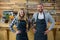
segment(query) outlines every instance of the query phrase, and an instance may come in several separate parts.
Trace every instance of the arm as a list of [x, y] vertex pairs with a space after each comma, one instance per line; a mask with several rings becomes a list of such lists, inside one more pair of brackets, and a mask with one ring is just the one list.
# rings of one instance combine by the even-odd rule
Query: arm
[[31, 19], [29, 17], [27, 21], [28, 25], [28, 30], [30, 30], [31, 26]]
[[35, 29], [36, 25], [36, 21], [35, 16], [36, 18], [35, 13], [32, 18], [32, 24], [33, 32], [36, 33], [36, 27]]
[[55, 22], [51, 15], [50, 16], [49, 12], [47, 18], [48, 16], [48, 20], [51, 24], [48, 30], [45, 31], [44, 35], [48, 34], [50, 30], [52, 30], [55, 24]]
[[36, 23], [36, 18], [37, 16], [36, 15], [38, 14], [34, 13], [32, 19], [32, 28], [35, 29]]
[[16, 21], [16, 18], [13, 18], [15, 19], [11, 22], [13, 23], [10, 23], [9, 28], [12, 32], [16, 32], [13, 28], [14, 25]]
[[48, 13], [48, 19], [51, 24], [48, 30], [52, 30], [55, 24], [55, 22], [51, 15]]

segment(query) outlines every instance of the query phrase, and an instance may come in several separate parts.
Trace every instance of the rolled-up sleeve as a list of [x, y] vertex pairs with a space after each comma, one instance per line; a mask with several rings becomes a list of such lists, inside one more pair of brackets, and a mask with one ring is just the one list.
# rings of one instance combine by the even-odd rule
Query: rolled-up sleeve
[[48, 13], [48, 19], [51, 24], [48, 30], [52, 30], [54, 28], [55, 22], [52, 16]]
[[16, 18], [15, 17], [11, 23], [10, 23], [9, 28], [12, 32], [16, 32], [15, 31], [13, 28], [13, 27], [16, 22]]
[[32, 28], [35, 28], [36, 24], [35, 26], [36, 22], [36, 17], [37, 13], [34, 13], [32, 19]]
[[34, 13], [32, 18], [32, 22], [35, 23], [36, 21], [36, 17], [37, 13]]

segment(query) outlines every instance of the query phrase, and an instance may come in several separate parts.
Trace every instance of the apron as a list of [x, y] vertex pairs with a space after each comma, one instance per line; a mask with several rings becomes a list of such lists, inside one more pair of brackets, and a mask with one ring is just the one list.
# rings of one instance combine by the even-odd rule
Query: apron
[[26, 30], [26, 21], [24, 20], [20, 20], [20, 21], [17, 28], [19, 30], [21, 30], [21, 33], [16, 35], [16, 40], [28, 40], [28, 38]]
[[[46, 31], [46, 27], [48, 26], [46, 25], [46, 21], [45, 21], [45, 15], [44, 15], [44, 19], [38, 19], [38, 14], [37, 14], [36, 29], [37, 30], [36, 33], [34, 34], [34, 40], [47, 40], [47, 35], [44, 35], [45, 32]], [[44, 13], [43, 13], [44, 14]]]

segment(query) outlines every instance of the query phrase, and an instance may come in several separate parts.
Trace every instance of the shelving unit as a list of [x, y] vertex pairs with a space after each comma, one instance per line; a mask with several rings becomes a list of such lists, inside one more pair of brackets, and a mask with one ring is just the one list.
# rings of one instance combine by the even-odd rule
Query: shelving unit
[[[23, 8], [28, 11], [27, 13], [28, 13], [28, 15], [32, 16], [34, 14], [34, 12], [36, 12], [38, 10], [36, 9], [37, 4], [39, 4], [41, 2], [41, 0], [21, 0], [21, 1], [20, 0], [12, 0], [13, 1], [9, 0], [9, 2], [8, 1], [7, 2], [0, 2], [0, 12], [2, 14], [4, 10], [14, 10], [14, 11], [18, 11], [20, 8]], [[52, 0], [48, 0], [49, 2], [43, 2], [43, 5], [44, 5], [44, 10], [48, 10], [49, 11], [55, 9], [56, 12], [56, 14], [52, 15], [55, 20], [60, 20], [59, 18], [60, 16], [59, 17], [57, 17], [58, 16], [58, 13], [60, 15], [60, 9], [59, 8], [60, 6], [57, 6], [57, 4], [49, 1], [52, 1]], [[57, 1], [57, 3], [60, 1]], [[55, 19], [58, 18], [58, 19]], [[55, 15], [57, 15], [55, 16]]]
[[[28, 15], [32, 16], [34, 13], [35, 12], [38, 10], [36, 8], [37, 4], [38, 4], [42, 1], [40, 0], [20, 0], [22, 1], [18, 0], [11, 0], [13, 1], [9, 0], [9, 3], [8, 1], [6, 2], [0, 2], [0, 7], [1, 13], [5, 10], [12, 10], [17, 11], [21, 8], [25, 8], [23, 9], [28, 10]], [[55, 9], [56, 11], [56, 13], [60, 13], [60, 10], [58, 6], [57, 8], [57, 4], [52, 2], [52, 0], [48, 0], [48, 2], [43, 2], [44, 8], [44, 10], [48, 10], [49, 11]], [[52, 15], [52, 16], [56, 17], [53, 15]], [[45, 1], [46, 0], [44, 0], [44, 1]], [[58, 16], [58, 15], [57, 14], [57, 16]]]

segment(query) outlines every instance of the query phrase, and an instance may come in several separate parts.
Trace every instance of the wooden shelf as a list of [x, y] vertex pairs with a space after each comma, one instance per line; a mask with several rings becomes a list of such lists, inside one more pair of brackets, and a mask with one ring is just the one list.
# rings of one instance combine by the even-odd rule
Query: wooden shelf
[[0, 9], [5, 9], [3, 10], [9, 9], [13, 9], [10, 7], [0, 7]]
[[56, 13], [60, 13], [60, 10], [56, 10]]
[[60, 22], [56, 22], [55, 25], [60, 25]]
[[0, 4], [4, 5], [6, 4], [10, 5], [8, 4], [12, 5], [10, 4], [16, 4], [13, 2], [0, 2]]

